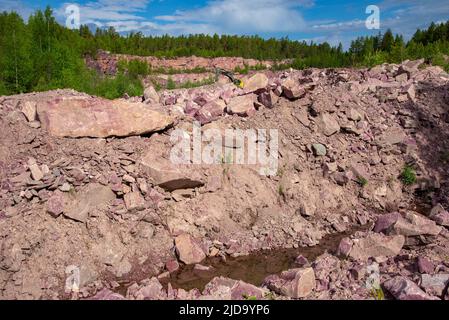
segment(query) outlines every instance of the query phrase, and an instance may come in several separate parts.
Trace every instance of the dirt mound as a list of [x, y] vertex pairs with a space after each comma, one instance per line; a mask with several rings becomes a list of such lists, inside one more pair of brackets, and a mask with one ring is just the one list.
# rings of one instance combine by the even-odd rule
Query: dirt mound
[[[444, 275], [448, 275], [449, 233], [447, 229], [449, 140], [448, 102], [449, 76], [438, 67], [422, 66], [422, 61], [407, 61], [400, 65], [381, 65], [370, 70], [325, 69], [258, 74], [244, 78], [247, 87], [241, 88], [224, 82], [202, 88], [156, 91], [147, 89], [145, 97], [108, 101], [69, 90], [0, 97], [0, 184], [0, 299], [38, 298], [153, 299], [242, 298], [249, 295], [261, 298], [324, 298], [341, 299], [372, 298], [373, 288], [365, 286], [375, 265], [378, 270], [378, 280], [395, 297], [444, 298]], [[196, 275], [210, 274], [212, 266], [200, 265], [205, 257], [236, 257], [263, 249], [317, 246], [326, 235], [350, 231], [363, 225], [365, 229], [342, 240], [337, 251], [323, 254], [314, 261], [302, 261], [299, 267], [268, 278], [261, 286], [216, 276], [202, 291], [163, 286], [184, 262], [195, 264]], [[200, 146], [204, 160], [173, 163], [173, 151], [182, 137], [194, 138], [202, 130], [219, 134], [221, 153], [205, 152], [211, 141], [200, 134], [199, 143], [194, 140], [186, 149], [193, 152]], [[276, 132], [278, 145], [269, 167], [249, 161], [250, 153], [238, 156], [251, 143], [260, 155], [271, 132]], [[266, 135], [249, 136], [241, 141], [225, 129], [264, 130]], [[53, 129], [70, 132], [77, 124], [87, 130], [73, 134], [58, 134]], [[49, 108], [59, 116], [44, 116], [44, 108]]]

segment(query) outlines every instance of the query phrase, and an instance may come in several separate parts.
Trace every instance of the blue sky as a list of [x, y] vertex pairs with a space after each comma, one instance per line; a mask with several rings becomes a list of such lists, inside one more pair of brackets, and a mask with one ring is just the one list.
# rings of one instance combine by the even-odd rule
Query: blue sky
[[[79, 7], [81, 23], [88, 23], [100, 26], [113, 26], [120, 32], [140, 31], [146, 34], [158, 35], [165, 34], [177, 35], [194, 33], [219, 34], [257, 34], [263, 37], [280, 37], [287, 36], [291, 39], [330, 43], [335, 46], [341, 41], [346, 48], [352, 39], [360, 35], [375, 34], [390, 28], [396, 33], [402, 33], [408, 40], [416, 29], [427, 27], [431, 21], [442, 22], [449, 18], [449, 0], [385, 0], [381, 1], [347, 0], [207, 0], [198, 1], [166, 0], [81, 0], [75, 1], [37, 0], [1, 0], [0, 10], [15, 10], [26, 18], [35, 10], [49, 5], [53, 8], [60, 23], [65, 23], [66, 17], [65, 10], [68, 5], [75, 4]], [[380, 10], [380, 30], [370, 30], [366, 28], [365, 21], [369, 15], [365, 12], [368, 5], [377, 5]]]

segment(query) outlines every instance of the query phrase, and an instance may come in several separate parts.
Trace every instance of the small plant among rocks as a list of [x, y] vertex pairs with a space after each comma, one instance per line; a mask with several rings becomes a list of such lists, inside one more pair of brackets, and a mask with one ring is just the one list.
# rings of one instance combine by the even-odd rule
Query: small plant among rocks
[[279, 195], [284, 199], [285, 199], [285, 194], [284, 187], [281, 185], [279, 185], [278, 190]]
[[367, 179], [363, 177], [359, 177], [357, 180], [357, 182], [361, 187], [365, 187], [368, 183], [368, 180]]
[[274, 293], [270, 291], [271, 292], [268, 292], [264, 294], [264, 298], [270, 300], [275, 300], [275, 298], [276, 298]]
[[403, 168], [403, 169], [400, 175], [400, 178], [404, 185], [412, 185], [417, 182], [415, 181], [417, 180], [415, 171], [411, 166], [407, 165]]
[[243, 294], [242, 296], [244, 300], [257, 300], [257, 297], [252, 295]]
[[385, 296], [383, 291], [382, 288], [378, 287], [380, 288], [374, 288], [371, 290], [371, 294], [374, 299], [377, 300], [385, 300]]

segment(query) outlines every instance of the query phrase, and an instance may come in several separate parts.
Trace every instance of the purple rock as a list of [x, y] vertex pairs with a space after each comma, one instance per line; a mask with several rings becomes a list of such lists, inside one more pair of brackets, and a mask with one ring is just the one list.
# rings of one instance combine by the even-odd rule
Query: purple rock
[[433, 273], [435, 269], [435, 265], [429, 260], [425, 257], [421, 257], [421, 256], [417, 258], [416, 263], [417, 267], [419, 272], [425, 274], [431, 274]]
[[337, 255], [340, 255], [346, 257], [348, 256], [352, 248], [353, 243], [352, 242], [349, 238], [346, 237], [341, 240], [339, 245], [337, 249]]
[[409, 279], [403, 276], [397, 276], [384, 282], [383, 286], [398, 300], [439, 300], [437, 297], [431, 296], [426, 293], [415, 283]]
[[304, 266], [308, 264], [309, 262], [307, 258], [302, 255], [300, 255], [295, 259], [295, 263], [300, 266]]
[[125, 298], [121, 295], [110, 290], [106, 288], [104, 288], [98, 292], [93, 296], [85, 300], [125, 300]]
[[392, 212], [394, 213], [383, 214], [385, 215], [380, 216], [377, 220], [373, 231], [378, 233], [382, 232], [386, 230], [397, 222], [397, 220], [401, 217], [400, 213], [396, 212]]

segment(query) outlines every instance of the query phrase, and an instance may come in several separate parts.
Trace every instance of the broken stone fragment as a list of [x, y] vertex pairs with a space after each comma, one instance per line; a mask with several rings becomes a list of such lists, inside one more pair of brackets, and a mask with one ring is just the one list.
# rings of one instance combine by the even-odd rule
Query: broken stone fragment
[[244, 91], [247, 93], [259, 93], [264, 90], [268, 85], [268, 79], [266, 75], [262, 73], [256, 73], [256, 74], [249, 78], [244, 84]]
[[289, 78], [282, 83], [282, 87], [283, 93], [288, 99], [298, 99], [304, 96], [306, 92], [306, 90], [300, 85], [298, 81], [291, 78]]
[[350, 120], [355, 121], [359, 121], [363, 119], [363, 117], [356, 109], [352, 108], [350, 108], [347, 112], [347, 118]]
[[179, 268], [179, 264], [177, 260], [170, 260], [166, 262], [165, 266], [168, 272], [171, 273], [176, 272]]
[[167, 191], [171, 192], [178, 189], [184, 189], [200, 187], [204, 185], [203, 178], [199, 172], [197, 172], [187, 165], [177, 165], [173, 164], [168, 160], [155, 156], [154, 152], [148, 152], [141, 160], [142, 169], [151, 179], [155, 185], [159, 186]]
[[416, 102], [416, 92], [415, 87], [412, 83], [407, 90], [407, 93], [408, 97], [411, 101]]
[[340, 127], [337, 121], [332, 115], [325, 113], [321, 113], [316, 119], [316, 123], [318, 127], [323, 134], [327, 136], [331, 136], [336, 133], [340, 131]]
[[226, 105], [224, 101], [220, 99], [215, 100], [207, 103], [200, 109], [195, 113], [195, 119], [199, 121], [203, 125], [211, 122], [216, 120], [225, 113], [224, 112]]
[[246, 299], [250, 297], [254, 297], [259, 300], [265, 297], [267, 290], [257, 287], [251, 284], [245, 282], [223, 277], [215, 277], [206, 285], [203, 291], [203, 299], [211, 299], [238, 300], [242, 300]]
[[436, 225], [434, 221], [430, 220], [423, 216], [416, 214], [412, 212], [408, 211], [403, 216], [399, 218], [393, 226], [390, 234], [400, 234], [405, 236], [409, 236], [430, 235], [434, 236], [438, 235], [441, 231], [441, 227]]
[[167, 298], [167, 294], [162, 285], [156, 277], [152, 277], [151, 279], [146, 279], [140, 282], [141, 286], [129, 286], [126, 296], [128, 299], [143, 300], [161, 300]]
[[145, 103], [150, 104], [159, 104], [160, 102], [160, 98], [154, 87], [150, 85], [150, 86], [145, 89], [144, 92], [144, 99]]
[[29, 165], [30, 173], [31, 171], [31, 176], [34, 180], [39, 181], [45, 176], [39, 167], [36, 163], [33, 164]]
[[106, 204], [110, 202], [116, 198], [115, 195], [109, 187], [105, 186], [96, 183], [92, 183], [87, 185], [74, 195], [69, 195], [63, 213], [66, 217], [79, 222], [86, 222], [90, 212], [95, 209], [101, 205]]
[[411, 280], [403, 276], [397, 276], [391, 279], [390, 279], [383, 283], [384, 288], [390, 292], [397, 300], [440, 300], [436, 297], [431, 296], [426, 293], [415, 283]]
[[384, 214], [378, 217], [374, 228], [373, 231], [378, 233], [386, 231], [397, 222], [397, 221], [401, 216], [399, 212], [394, 212], [392, 213]]
[[317, 144], [312, 144], [312, 148], [315, 156], [325, 156], [327, 152], [326, 148], [323, 144], [315, 143]]
[[183, 263], [188, 264], [193, 264], [200, 263], [204, 258], [205, 260], [206, 255], [200, 245], [190, 235], [186, 234], [181, 234], [175, 238], [175, 246], [177, 254], [179, 258]]
[[297, 256], [295, 260], [295, 264], [296, 264], [301, 267], [305, 266], [305, 265], [309, 264], [309, 262], [307, 258], [302, 255], [298, 255], [300, 256]]
[[433, 293], [438, 296], [442, 295], [445, 289], [449, 284], [449, 274], [447, 273], [441, 273], [433, 275], [427, 274], [422, 274], [420, 280], [419, 285], [429, 293]]
[[256, 97], [258, 97], [254, 94], [250, 94], [241, 96], [234, 97], [232, 98], [227, 106], [227, 112], [230, 114], [236, 114], [240, 116], [250, 116], [254, 114], [256, 110], [255, 111], [254, 105], [256, 101]]
[[353, 244], [353, 242], [348, 238], [346, 237], [341, 240], [337, 249], [337, 255], [339, 255], [345, 257], [349, 256], [349, 254], [352, 248]]
[[376, 137], [376, 140], [377, 144], [381, 147], [385, 147], [401, 143], [402, 142], [406, 139], [406, 135], [403, 130], [403, 129], [396, 127], [392, 127], [394, 128], [390, 128], [385, 131], [380, 135]]
[[34, 101], [21, 101], [20, 103], [20, 107], [22, 112], [25, 116], [28, 122], [32, 122], [36, 120], [37, 113], [36, 108], [36, 102]]
[[405, 73], [402, 73], [396, 76], [395, 79], [398, 82], [402, 83], [407, 81], [408, 80], [408, 76], [407, 73], [403, 72]]
[[387, 257], [393, 257], [399, 254], [405, 242], [405, 237], [401, 235], [391, 236], [387, 236], [380, 234], [372, 233], [365, 237], [365, 238], [353, 240], [353, 244], [352, 248], [349, 253], [349, 256], [356, 260], [365, 261], [372, 257], [378, 257], [382, 256]]
[[429, 218], [436, 222], [438, 225], [449, 227], [449, 212], [446, 210], [444, 208], [441, 204], [438, 204], [434, 207], [433, 207], [430, 213]]
[[134, 191], [136, 192], [131, 192], [124, 195], [124, 199], [126, 207], [128, 211], [136, 211], [141, 210], [145, 208], [145, 201], [140, 192]]
[[264, 283], [269, 289], [274, 291], [277, 293], [293, 298], [302, 298], [306, 297], [312, 293], [316, 286], [315, 275], [313, 268], [297, 268], [282, 272], [279, 276], [275, 275], [270, 276], [265, 279]]
[[118, 293], [116, 293], [106, 288], [104, 288], [98, 292], [93, 296], [85, 300], [125, 300], [125, 297]]
[[420, 256], [419, 256], [416, 261], [416, 265], [420, 273], [429, 274], [433, 273], [435, 269], [435, 265], [428, 259], [426, 257]]
[[65, 202], [66, 201], [64, 196], [63, 193], [57, 190], [52, 195], [47, 201], [47, 212], [51, 214], [53, 217], [57, 217], [64, 212]]
[[263, 105], [268, 108], [273, 108], [275, 104], [279, 101], [279, 97], [272, 91], [267, 91], [269, 92], [264, 92], [259, 95], [258, 97], [258, 101]]
[[110, 100], [99, 98], [72, 98], [70, 99], [57, 99], [50, 101], [39, 103], [37, 107], [37, 112], [43, 128], [48, 131], [51, 135], [59, 137], [98, 137], [96, 138], [115, 136], [121, 137], [144, 134], [162, 130], [171, 125], [175, 119], [158, 111], [150, 109], [144, 103], [134, 103], [122, 100]]
[[357, 181], [363, 180], [367, 182], [368, 182], [370, 177], [366, 170], [359, 164], [352, 164], [350, 168], [350, 170]]

